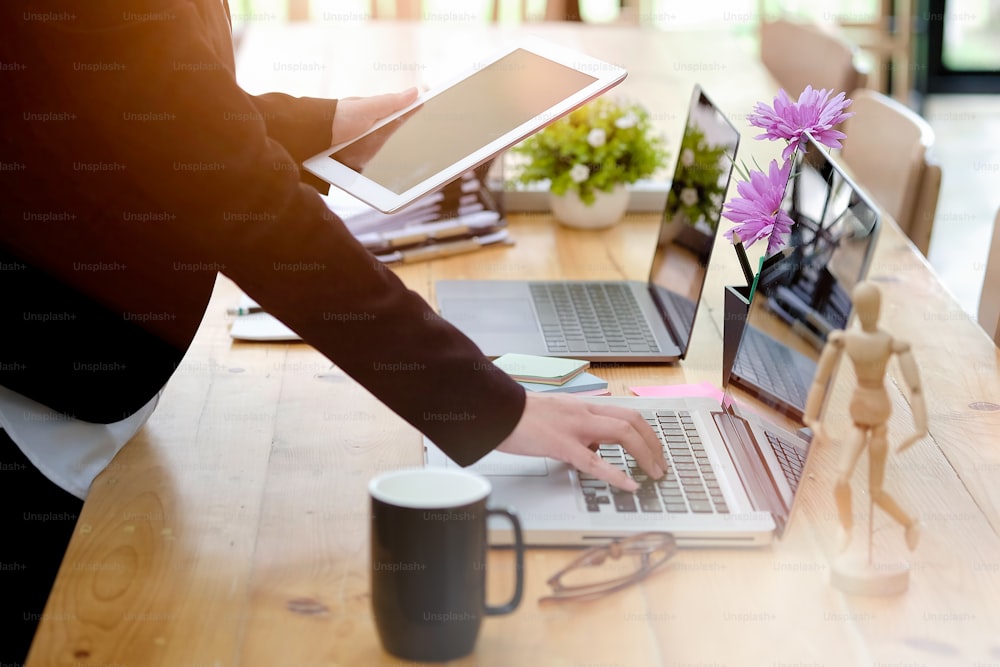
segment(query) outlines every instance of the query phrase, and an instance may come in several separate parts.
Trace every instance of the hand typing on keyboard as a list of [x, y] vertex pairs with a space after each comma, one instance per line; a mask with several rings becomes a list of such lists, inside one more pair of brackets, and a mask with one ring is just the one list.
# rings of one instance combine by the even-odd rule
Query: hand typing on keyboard
[[661, 478], [667, 468], [662, 446], [657, 436], [641, 414], [631, 409], [582, 401], [572, 396], [540, 394], [528, 392], [524, 412], [513, 432], [496, 449], [512, 454], [545, 456], [573, 465], [577, 470], [630, 492], [637, 490], [640, 485], [624, 471], [608, 463], [596, 451], [601, 443], [619, 443], [645, 473], [655, 479]]
[[641, 485], [635, 494], [622, 492], [618, 489], [608, 489], [606, 483], [586, 473], [580, 472], [580, 488], [587, 511], [594, 513], [669, 513], [724, 514], [729, 512], [723, 492], [691, 414], [686, 411], [660, 410], [646, 414], [645, 419], [662, 440], [663, 451], [668, 464], [666, 475], [654, 481], [642, 472], [633, 456], [616, 444], [601, 444], [597, 452], [607, 463], [625, 472]]

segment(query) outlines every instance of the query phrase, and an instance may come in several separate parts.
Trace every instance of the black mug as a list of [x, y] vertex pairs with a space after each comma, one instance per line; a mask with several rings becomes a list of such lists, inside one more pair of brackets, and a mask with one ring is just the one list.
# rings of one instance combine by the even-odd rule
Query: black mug
[[[383, 473], [370, 481], [371, 515], [370, 572], [372, 607], [377, 630], [384, 650], [398, 657], [418, 661], [447, 661], [472, 653], [483, 616], [512, 613], [520, 603], [523, 587], [523, 543], [519, 520], [512, 510], [486, 507], [491, 483], [478, 474], [459, 469], [415, 468]], [[516, 561], [514, 597], [501, 606], [486, 605], [487, 518], [491, 515], [503, 515], [512, 523]]]

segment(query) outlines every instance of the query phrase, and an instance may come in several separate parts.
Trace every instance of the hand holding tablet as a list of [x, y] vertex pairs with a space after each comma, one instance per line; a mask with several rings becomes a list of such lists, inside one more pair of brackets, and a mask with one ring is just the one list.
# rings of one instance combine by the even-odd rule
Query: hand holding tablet
[[442, 186], [624, 80], [626, 70], [573, 51], [532, 39], [515, 45], [441, 87], [421, 94], [411, 105], [383, 119], [359, 137], [332, 147], [305, 161], [305, 169], [381, 211], [392, 212]]
[[376, 122], [412, 104], [417, 98], [419, 91], [415, 86], [403, 91], [365, 97], [353, 97], [341, 98], [338, 102], [331, 129], [331, 146], [352, 141], [372, 128]]

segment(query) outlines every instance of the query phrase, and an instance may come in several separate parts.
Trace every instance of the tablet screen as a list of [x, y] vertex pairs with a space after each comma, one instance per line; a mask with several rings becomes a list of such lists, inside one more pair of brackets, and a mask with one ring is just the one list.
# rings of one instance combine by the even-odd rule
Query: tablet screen
[[494, 141], [596, 81], [595, 77], [522, 49], [515, 50], [430, 98], [398, 118], [357, 141], [328, 155], [390, 191], [400, 194]]

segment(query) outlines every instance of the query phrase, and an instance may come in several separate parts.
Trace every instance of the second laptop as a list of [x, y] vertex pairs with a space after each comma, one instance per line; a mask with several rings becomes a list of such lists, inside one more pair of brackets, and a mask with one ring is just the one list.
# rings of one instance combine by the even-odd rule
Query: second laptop
[[[496, 357], [509, 352], [578, 358], [596, 361], [675, 362], [686, 354], [720, 221], [724, 197], [732, 172], [741, 134], [697, 85], [693, 92], [670, 191], [662, 217], [647, 281], [580, 281], [446, 280], [436, 281], [436, 297], [441, 315], [471, 338], [487, 356]], [[691, 197], [683, 193], [686, 171], [710, 170], [717, 180], [716, 195], [702, 207], [699, 219], [689, 219], [682, 201]], [[708, 155], [712, 164], [703, 164]]]

